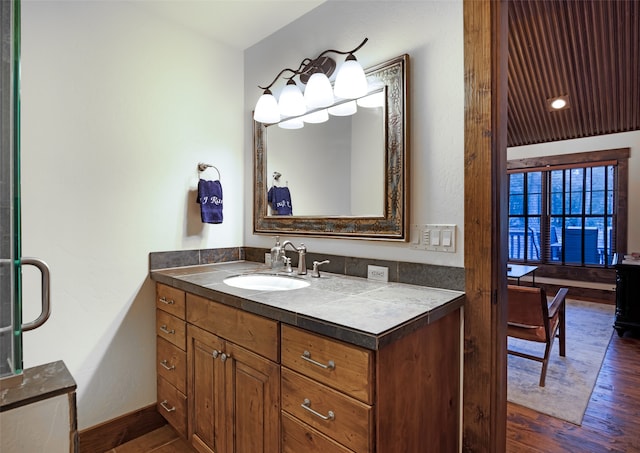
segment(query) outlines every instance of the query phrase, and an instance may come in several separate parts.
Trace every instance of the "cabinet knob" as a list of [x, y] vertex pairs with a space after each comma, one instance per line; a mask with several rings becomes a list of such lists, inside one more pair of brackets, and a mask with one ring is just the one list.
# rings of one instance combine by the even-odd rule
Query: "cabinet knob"
[[214, 350], [212, 354], [213, 358], [216, 359], [217, 359], [220, 353], [220, 351], [216, 350]]
[[231, 358], [231, 356], [226, 354], [227, 353], [222, 353], [221, 358], [222, 362], [225, 362], [226, 360]]

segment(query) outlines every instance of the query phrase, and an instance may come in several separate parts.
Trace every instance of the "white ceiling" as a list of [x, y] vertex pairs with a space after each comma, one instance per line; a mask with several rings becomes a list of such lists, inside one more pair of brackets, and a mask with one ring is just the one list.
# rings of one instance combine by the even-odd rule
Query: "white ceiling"
[[135, 0], [136, 4], [162, 17], [172, 20], [233, 47], [243, 50], [253, 45], [294, 20], [321, 4], [327, 0], [285, 0], [281, 1], [263, 0]]

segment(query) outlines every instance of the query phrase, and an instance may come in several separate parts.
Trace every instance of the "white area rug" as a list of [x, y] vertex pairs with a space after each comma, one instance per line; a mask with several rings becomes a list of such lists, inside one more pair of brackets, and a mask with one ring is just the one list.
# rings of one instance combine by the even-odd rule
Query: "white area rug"
[[[564, 420], [580, 425], [600, 370], [609, 343], [613, 332], [614, 306], [566, 299], [566, 357], [559, 357], [559, 340], [554, 340], [547, 372], [545, 387], [538, 386], [542, 363], [508, 354], [508, 386], [507, 397], [509, 401]], [[508, 337], [508, 348], [543, 356], [545, 344], [537, 344]]]

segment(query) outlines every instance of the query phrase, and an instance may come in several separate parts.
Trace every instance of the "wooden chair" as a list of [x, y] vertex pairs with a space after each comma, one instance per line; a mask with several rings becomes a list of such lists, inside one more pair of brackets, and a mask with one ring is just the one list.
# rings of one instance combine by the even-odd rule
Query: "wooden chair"
[[545, 292], [542, 288], [508, 285], [507, 295], [508, 299], [508, 315], [507, 336], [545, 344], [544, 358], [508, 349], [509, 354], [537, 361], [542, 363], [542, 368], [539, 385], [544, 388], [549, 357], [555, 335], [559, 336], [560, 356], [565, 357], [565, 300], [568, 290], [567, 288], [561, 288], [549, 304]]

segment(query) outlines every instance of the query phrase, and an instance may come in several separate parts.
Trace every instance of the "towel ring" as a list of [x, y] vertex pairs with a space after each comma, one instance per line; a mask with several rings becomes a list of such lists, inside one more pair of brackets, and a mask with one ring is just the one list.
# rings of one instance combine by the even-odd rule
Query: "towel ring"
[[[280, 179], [282, 175], [280, 172], [274, 171], [273, 176], [272, 185], [276, 186], [274, 185], [277, 183], [275, 182], [280, 183]], [[286, 186], [288, 186], [288, 181], [286, 181]]]
[[214, 168], [218, 174], [218, 180], [222, 179], [221, 178], [220, 172], [218, 168], [213, 165], [208, 164], [204, 163], [199, 163], [198, 166], [198, 171], [201, 172], [205, 171], [208, 168]]

